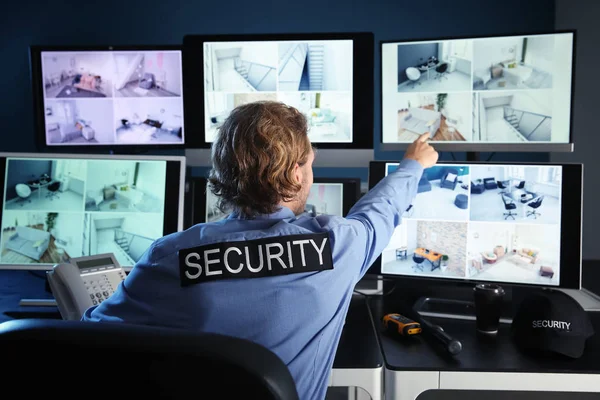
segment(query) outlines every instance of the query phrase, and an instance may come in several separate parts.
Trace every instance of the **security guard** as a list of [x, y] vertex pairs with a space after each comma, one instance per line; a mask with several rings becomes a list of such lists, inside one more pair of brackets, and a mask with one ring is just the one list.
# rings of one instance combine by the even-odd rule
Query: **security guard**
[[276, 102], [256, 102], [236, 107], [223, 124], [212, 149], [213, 166], [209, 180], [211, 189], [221, 200], [220, 206], [232, 212], [222, 221], [197, 225], [185, 231], [172, 234], [155, 241], [114, 294], [106, 301], [87, 310], [82, 320], [119, 322], [165, 326], [225, 334], [251, 340], [269, 348], [287, 364], [294, 378], [301, 399], [324, 399], [329, 375], [355, 285], [387, 245], [403, 213], [415, 197], [423, 169], [437, 163], [438, 154], [427, 142], [427, 133], [411, 144], [397, 170], [390, 174], [358, 201], [346, 217], [306, 215], [304, 208], [313, 180], [312, 167], [314, 152], [307, 135], [307, 119], [295, 108]]

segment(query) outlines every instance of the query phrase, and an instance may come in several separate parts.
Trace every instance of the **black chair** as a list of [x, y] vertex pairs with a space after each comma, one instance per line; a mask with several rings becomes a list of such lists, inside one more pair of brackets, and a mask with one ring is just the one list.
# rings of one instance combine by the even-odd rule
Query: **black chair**
[[501, 195], [502, 200], [504, 204], [505, 210], [509, 211], [503, 214], [505, 218], [504, 217], [505, 221], [508, 217], [512, 217], [514, 221], [517, 214], [518, 213], [511, 211], [516, 209], [517, 207], [515, 203], [509, 200], [508, 203], [505, 195]]
[[61, 183], [60, 181], [55, 181], [51, 183], [47, 186], [47, 188], [48, 192], [46, 196], [52, 200], [55, 198], [59, 198], [58, 193]]
[[445, 78], [447, 79], [447, 75], [446, 77], [448, 67], [448, 63], [443, 63], [438, 66], [435, 69], [438, 74], [436, 77], [436, 79], [440, 79]]
[[515, 187], [518, 189], [524, 189], [525, 185], [525, 181], [520, 181], [520, 183]]
[[537, 212], [537, 210], [542, 204], [544, 197], [545, 196], [541, 196], [526, 205], [532, 208], [532, 210], [531, 211], [527, 211], [526, 216], [526, 217], [533, 216], [536, 220], [538, 215], [541, 216], [541, 214]]
[[286, 365], [271, 351], [253, 342], [216, 334], [191, 332], [184, 330], [117, 323], [103, 323], [41, 319], [23, 319], [0, 323], [0, 354], [5, 365], [10, 366], [3, 375], [6, 388], [13, 386], [24, 398], [43, 398], [59, 396], [63, 398], [124, 398], [130, 395], [134, 398], [167, 399], [200, 398], [210, 398], [213, 392], [220, 399], [238, 399], [245, 398], [298, 400], [298, 396], [294, 381]]
[[425, 260], [425, 257], [419, 256], [417, 254], [413, 254], [413, 261], [415, 262], [415, 266], [414, 264], [413, 269], [421, 271], [423, 271], [423, 264]]
[[508, 188], [509, 187], [505, 185], [504, 182], [500, 181], [497, 181], [497, 187], [502, 190], [499, 194], [503, 194], [507, 192], [505, 191], [503, 190]]

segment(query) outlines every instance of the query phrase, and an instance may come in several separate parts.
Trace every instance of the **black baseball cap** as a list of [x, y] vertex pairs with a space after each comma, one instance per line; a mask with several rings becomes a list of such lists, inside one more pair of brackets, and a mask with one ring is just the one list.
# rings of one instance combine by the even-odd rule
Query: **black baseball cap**
[[546, 353], [555, 353], [576, 359], [583, 355], [587, 339], [595, 333], [589, 317], [585, 310], [570, 295], [558, 290], [544, 289], [537, 290], [525, 298], [519, 306], [512, 323], [513, 338], [516, 344], [521, 350]]

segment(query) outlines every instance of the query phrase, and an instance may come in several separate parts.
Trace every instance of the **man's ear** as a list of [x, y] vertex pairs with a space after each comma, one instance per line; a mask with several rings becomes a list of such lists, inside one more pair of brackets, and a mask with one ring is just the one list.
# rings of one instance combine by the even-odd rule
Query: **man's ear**
[[302, 169], [298, 163], [296, 163], [294, 169], [294, 174], [298, 184], [303, 182], [302, 180], [303, 176]]

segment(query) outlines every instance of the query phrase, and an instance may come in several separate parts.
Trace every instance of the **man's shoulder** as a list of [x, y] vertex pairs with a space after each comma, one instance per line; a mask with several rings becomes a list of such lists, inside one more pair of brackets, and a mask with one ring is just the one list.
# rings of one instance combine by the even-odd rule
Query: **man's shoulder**
[[150, 258], [154, 263], [168, 256], [177, 254], [180, 250], [202, 244], [202, 236], [201, 229], [203, 224], [199, 224], [183, 231], [172, 233], [164, 236], [154, 241], [149, 249], [150, 253]]
[[246, 224], [236, 224], [237, 229], [233, 230], [228, 228], [225, 221], [213, 223], [204, 223], [196, 225], [184, 231], [173, 233], [156, 240], [150, 248], [150, 258], [154, 263], [168, 256], [177, 255], [179, 251], [214, 243], [258, 239], [276, 236], [285, 236], [320, 233], [333, 230], [350, 224], [345, 218], [338, 216], [324, 215], [313, 217], [303, 216], [290, 220], [281, 220], [268, 227], [264, 227], [257, 229], [250, 222]]

